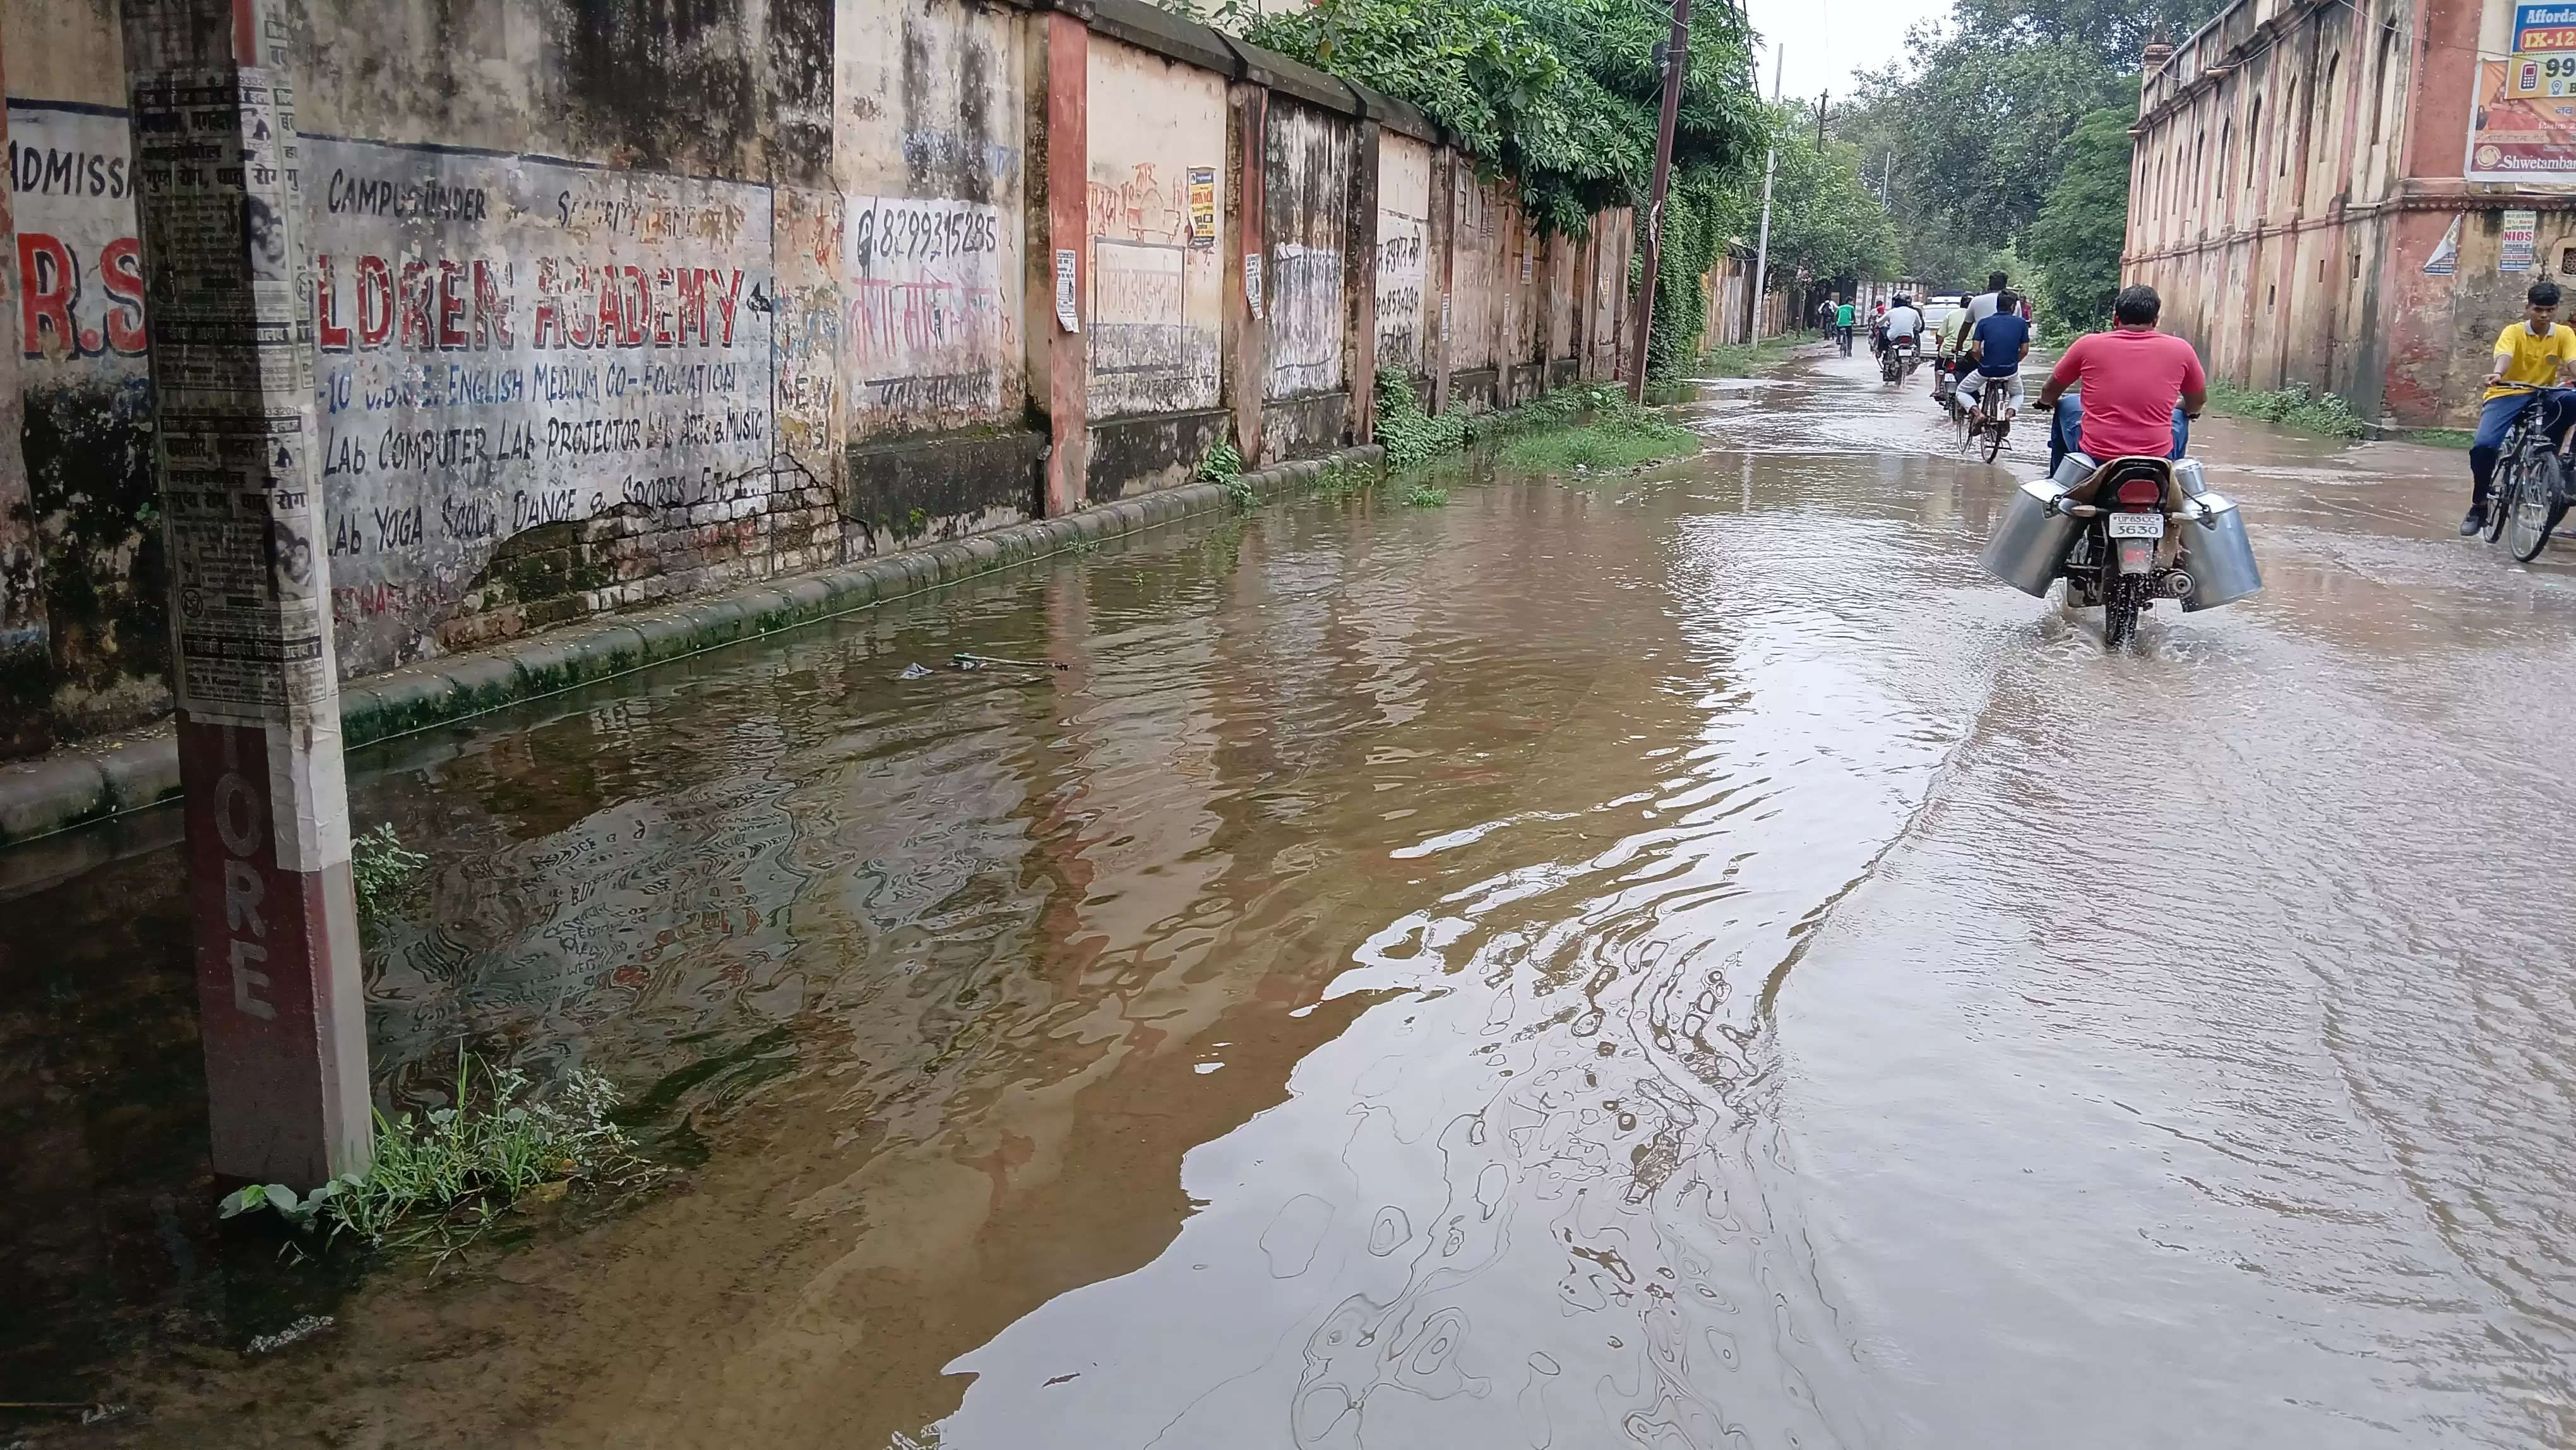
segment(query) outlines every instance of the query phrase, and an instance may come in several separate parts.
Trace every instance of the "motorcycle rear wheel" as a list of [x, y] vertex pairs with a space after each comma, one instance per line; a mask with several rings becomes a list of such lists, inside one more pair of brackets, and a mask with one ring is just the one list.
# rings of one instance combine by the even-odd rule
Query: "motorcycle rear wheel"
[[2104, 585], [2104, 641], [2106, 652], [2115, 652], [2134, 641], [2146, 584], [2145, 575], [2114, 575]]

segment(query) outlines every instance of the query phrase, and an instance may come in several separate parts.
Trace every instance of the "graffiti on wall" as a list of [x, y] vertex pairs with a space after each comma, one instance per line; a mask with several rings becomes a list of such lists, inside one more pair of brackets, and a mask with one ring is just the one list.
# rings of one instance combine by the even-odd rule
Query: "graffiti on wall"
[[1286, 241], [1273, 247], [1266, 285], [1270, 322], [1271, 396], [1282, 398], [1333, 388], [1339, 384], [1346, 319], [1342, 290], [1342, 251], [1338, 248], [1318, 248]]
[[[1202, 246], [1191, 177], [1204, 174], [1213, 189], [1213, 168], [1160, 167], [1149, 160], [1119, 170], [1097, 167], [1087, 189], [1090, 301], [1088, 408], [1095, 418], [1210, 408], [1218, 402], [1221, 334], [1216, 298], [1220, 283], [1212, 230]], [[1205, 224], [1214, 226], [1212, 203]]]
[[1381, 369], [1399, 369], [1409, 374], [1425, 368], [1424, 302], [1428, 224], [1422, 219], [1382, 210], [1379, 215], [1378, 265], [1375, 292], [1377, 358]]
[[1006, 405], [1006, 371], [1016, 362], [1019, 349], [1014, 265], [1001, 211], [991, 204], [943, 198], [850, 197], [847, 203], [844, 336], [851, 373], [851, 407], [858, 415], [876, 414], [914, 426], [950, 426], [991, 417]]
[[411, 656], [484, 568], [498, 542], [524, 531], [626, 509], [654, 513], [756, 503], [771, 487], [771, 191], [761, 186], [312, 138], [306, 144], [306, 199], [329, 537], [342, 656], [352, 669], [379, 668]]
[[14, 217], [24, 419], [21, 437], [47, 569], [56, 712], [69, 721], [103, 728], [147, 716], [165, 705], [168, 651], [150, 439], [149, 336], [125, 116], [14, 102], [9, 109], [8, 167]]

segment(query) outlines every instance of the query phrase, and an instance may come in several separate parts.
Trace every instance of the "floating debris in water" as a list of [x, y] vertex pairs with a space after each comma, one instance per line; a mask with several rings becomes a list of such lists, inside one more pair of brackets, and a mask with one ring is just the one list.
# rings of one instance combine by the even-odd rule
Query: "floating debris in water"
[[986, 656], [965, 652], [959, 652], [951, 656], [952, 667], [961, 670], [971, 670], [995, 666], [1047, 670], [1064, 670], [1069, 667], [1062, 662], [1018, 660]]
[[276, 1334], [256, 1336], [249, 1342], [245, 1352], [252, 1355], [267, 1354], [295, 1343], [333, 1325], [333, 1316], [304, 1315]]
[[928, 677], [934, 672], [917, 662], [906, 665], [896, 678], [900, 680], [915, 680]]

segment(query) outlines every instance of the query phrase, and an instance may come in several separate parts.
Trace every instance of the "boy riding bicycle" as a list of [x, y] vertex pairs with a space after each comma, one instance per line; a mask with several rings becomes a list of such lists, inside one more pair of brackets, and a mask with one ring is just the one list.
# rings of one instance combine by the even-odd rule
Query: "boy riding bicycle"
[[2493, 474], [2504, 440], [2513, 423], [2536, 399], [2542, 404], [2541, 427], [2552, 442], [2562, 442], [2571, 421], [2576, 421], [2576, 394], [2559, 385], [2576, 380], [2576, 328], [2554, 321], [2562, 293], [2554, 282], [2540, 281], [2528, 288], [2525, 320], [2508, 325], [2497, 338], [2478, 425], [2469, 454], [2474, 498], [2460, 529], [2463, 536], [2474, 535], [2486, 526]]

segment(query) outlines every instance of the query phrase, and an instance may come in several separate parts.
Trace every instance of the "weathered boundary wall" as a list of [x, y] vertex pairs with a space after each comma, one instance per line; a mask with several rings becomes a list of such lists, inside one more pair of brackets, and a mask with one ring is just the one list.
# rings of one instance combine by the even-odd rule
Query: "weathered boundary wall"
[[[302, 278], [317, 349], [325, 499], [321, 535], [278, 547], [328, 552], [339, 668], [354, 679], [578, 619], [820, 568], [1186, 482], [1211, 446], [1231, 438], [1254, 464], [1322, 454], [1367, 438], [1380, 366], [1415, 376], [1425, 406], [1499, 406], [1616, 367], [1631, 230], [1625, 211], [1606, 213], [1584, 240], [1541, 239], [1500, 184], [1412, 109], [1131, 0], [1049, 9], [948, 0], [745, 0], [685, 30], [622, 6], [571, 12], [541, 0], [426, 6], [414, 0], [312, 0], [300, 12], [300, 221], [272, 264]], [[115, 0], [13, 0], [1, 16], [10, 176], [0, 410], [0, 756], [164, 714], [171, 637], [151, 433], [151, 342]]]

